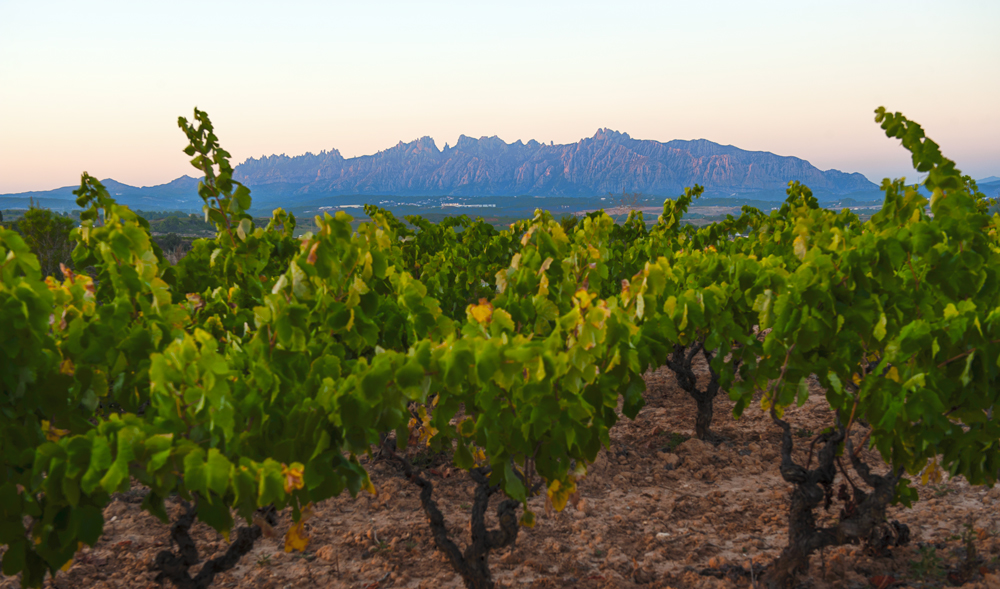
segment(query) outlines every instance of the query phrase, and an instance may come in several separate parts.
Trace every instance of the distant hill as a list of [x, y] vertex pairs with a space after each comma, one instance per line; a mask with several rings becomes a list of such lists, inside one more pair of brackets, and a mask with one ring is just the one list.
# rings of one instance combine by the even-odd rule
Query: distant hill
[[[165, 184], [147, 187], [133, 187], [108, 178], [101, 181], [110, 194], [119, 202], [133, 209], [150, 211], [169, 210], [200, 211], [203, 203], [197, 193], [198, 179], [186, 175]], [[39, 191], [0, 195], [0, 209], [15, 208], [27, 208], [33, 200], [36, 205], [59, 211], [77, 208], [75, 204], [75, 196], [71, 193], [79, 186], [67, 186], [48, 191]]]
[[[330, 197], [354, 196], [364, 200], [373, 196], [422, 197], [504, 197], [520, 195], [580, 198], [604, 197], [609, 193], [638, 192], [653, 197], [675, 197], [694, 184], [704, 185], [707, 197], [770, 202], [784, 200], [788, 182], [796, 179], [808, 185], [823, 202], [849, 197], [862, 201], [881, 197], [877, 186], [860, 174], [820, 170], [804, 159], [759, 151], [749, 151], [704, 140], [662, 142], [632, 139], [628, 134], [601, 128], [595, 135], [572, 144], [546, 145], [536, 141], [507, 143], [495, 136], [476, 139], [462, 135], [454, 147], [439, 149], [429, 136], [366, 156], [345, 158], [336, 150], [290, 157], [283, 154], [248, 159], [235, 168], [235, 178], [253, 188], [255, 210], [311, 203]], [[119, 201], [136, 209], [198, 211], [202, 203], [196, 192], [198, 180], [185, 175], [169, 183], [150, 187], [134, 187], [109, 179], [101, 181]], [[55, 210], [74, 208], [72, 186], [48, 191], [0, 195], [0, 208], [27, 208], [30, 199]]]
[[235, 168], [235, 178], [252, 187], [269, 187], [285, 199], [321, 195], [467, 196], [506, 196], [526, 194], [541, 196], [586, 197], [634, 191], [656, 196], [677, 196], [686, 187], [701, 184], [709, 195], [724, 197], [750, 195], [767, 200], [782, 199], [789, 180], [800, 180], [820, 194], [838, 195], [877, 190], [877, 186], [858, 173], [846, 173], [835, 170], [822, 171], [803, 159], [745, 150], [704, 140], [659, 142], [633, 139], [627, 134], [601, 128], [594, 136], [567, 145], [545, 145], [536, 141], [507, 143], [495, 136], [476, 139], [462, 135], [455, 146], [440, 150], [429, 136], [370, 155], [346, 159], [336, 150], [291, 157], [282, 154], [248, 159]]
[[992, 177], [977, 181], [977, 186], [982, 193], [991, 198], [1000, 198], [1000, 177], [996, 177]]

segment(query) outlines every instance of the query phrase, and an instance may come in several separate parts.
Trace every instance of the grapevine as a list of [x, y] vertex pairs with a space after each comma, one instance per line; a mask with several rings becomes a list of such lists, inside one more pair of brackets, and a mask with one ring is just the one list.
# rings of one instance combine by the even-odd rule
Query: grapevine
[[[1000, 354], [1000, 215], [989, 216], [987, 200], [913, 121], [879, 108], [875, 120], [910, 152], [930, 199], [903, 180], [883, 182], [885, 206], [866, 223], [849, 211], [823, 210], [807, 186], [792, 182], [782, 207], [767, 214], [746, 206], [739, 215], [699, 229], [682, 221], [700, 186], [666, 203], [651, 228], [634, 212], [621, 225], [602, 211], [561, 223], [542, 210], [502, 231], [462, 215], [436, 223], [367, 206], [368, 219], [355, 228], [345, 212], [315, 218], [316, 231], [294, 237], [295, 217], [278, 208], [264, 227], [250, 217], [251, 191], [239, 183], [206, 113], [195, 109], [193, 123], [181, 117], [207, 220], [216, 225], [216, 237], [197, 241], [177, 266], [168, 265], [142, 217], [114, 201], [99, 181], [84, 172], [77, 195], [82, 212], [71, 263], [55, 279], [18, 232], [0, 227], [0, 388], [0, 458], [7, 476], [0, 486], [2, 571], [36, 587], [103, 535], [103, 507], [135, 480], [147, 489], [142, 508], [167, 522], [166, 500], [177, 496], [186, 506], [171, 532], [177, 551], [165, 550], [155, 559], [160, 575], [180, 587], [208, 587], [216, 574], [230, 568], [274, 522], [275, 511], [290, 508], [294, 524], [284, 533], [286, 550], [303, 550], [309, 543], [303, 524], [316, 503], [343, 493], [375, 492], [360, 457], [380, 449], [416, 486], [435, 541], [469, 588], [493, 586], [488, 557], [536, 521], [527, 500], [540, 493], [551, 510], [565, 509], [621, 416], [633, 418], [643, 406], [646, 371], [667, 365], [694, 401], [695, 435], [712, 441], [712, 402], [719, 393], [731, 396], [737, 417], [757, 399], [782, 431], [781, 475], [792, 487], [788, 547], [764, 574], [769, 587], [789, 587], [808, 565], [809, 555], [826, 546], [863, 541], [878, 553], [908, 542], [909, 529], [886, 518], [889, 504], [917, 499], [909, 477], [945, 472], [991, 486], [1000, 470], [997, 377]], [[430, 482], [402, 453], [414, 432], [429, 447], [444, 454], [475, 481], [470, 544], [463, 553], [449, 535]], [[814, 441], [815, 462], [796, 463], [785, 408], [807, 401], [812, 379], [821, 386], [836, 418]], [[200, 558], [188, 531], [196, 520], [235, 538], [228, 552], [190, 575]], [[839, 496], [846, 506], [835, 524], [818, 527], [814, 511], [831, 504], [838, 468], [853, 487]], [[861, 446], [877, 449], [889, 471], [879, 475], [860, 456]], [[484, 516], [491, 496], [500, 494], [497, 530], [487, 530]], [[709, 382], [700, 387], [691, 366], [699, 355], [709, 366]]]

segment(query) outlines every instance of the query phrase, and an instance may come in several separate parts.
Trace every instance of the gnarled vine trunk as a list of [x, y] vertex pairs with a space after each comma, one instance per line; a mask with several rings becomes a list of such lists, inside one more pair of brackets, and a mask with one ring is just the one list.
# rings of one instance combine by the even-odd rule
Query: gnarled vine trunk
[[[429, 523], [436, 546], [445, 554], [452, 567], [462, 578], [467, 589], [493, 589], [495, 585], [490, 570], [488, 558], [491, 551], [513, 544], [520, 530], [516, 511], [520, 502], [506, 498], [497, 508], [498, 530], [487, 530], [485, 516], [491, 496], [499, 490], [499, 486], [490, 486], [488, 482], [488, 468], [473, 469], [468, 471], [477, 485], [475, 492], [470, 521], [470, 543], [463, 553], [449, 536], [444, 517], [433, 498], [433, 484], [414, 471], [411, 464], [403, 457], [391, 452], [391, 456], [395, 458], [402, 464], [406, 477], [420, 488], [420, 501]], [[383, 444], [383, 448], [392, 449], [388, 444]]]
[[[696, 402], [697, 410], [695, 425], [695, 435], [698, 439], [709, 441], [715, 437], [711, 430], [714, 410], [714, 400], [720, 389], [720, 381], [719, 374], [710, 366], [715, 354], [706, 349], [703, 342], [696, 342], [687, 347], [676, 344], [673, 352], [667, 359], [666, 364], [676, 376], [678, 383]], [[696, 375], [693, 368], [693, 361], [700, 352], [708, 363], [709, 381], [705, 389], [699, 389]], [[734, 360], [733, 369], [738, 370], [739, 362]]]
[[894, 472], [884, 476], [875, 475], [854, 452], [850, 439], [846, 438], [846, 451], [854, 470], [873, 490], [869, 493], [855, 487], [851, 495], [843, 488], [838, 496], [846, 502], [836, 527], [817, 527], [814, 512], [821, 503], [829, 509], [833, 495], [833, 485], [836, 474], [837, 449], [846, 436], [843, 427], [820, 435], [816, 443], [821, 444], [817, 468], [809, 469], [794, 462], [791, 455], [793, 447], [791, 429], [788, 422], [775, 418], [775, 422], [783, 429], [780, 472], [784, 480], [795, 485], [792, 492], [788, 524], [788, 544], [776, 561], [769, 567], [764, 579], [765, 586], [772, 589], [787, 589], [793, 587], [798, 575], [808, 572], [810, 555], [827, 546], [863, 543], [878, 553], [890, 547], [909, 543], [909, 529], [903, 524], [887, 521], [886, 510], [893, 498], [900, 473]]
[[[262, 529], [257, 525], [239, 528], [236, 532], [236, 538], [223, 555], [207, 561], [195, 576], [191, 576], [187, 570], [200, 562], [196, 545], [190, 534], [190, 529], [195, 520], [197, 508], [184, 501], [185, 513], [171, 526], [170, 539], [177, 549], [177, 554], [169, 550], [160, 551], [155, 558], [153, 569], [158, 570], [157, 581], [169, 580], [177, 589], [206, 589], [210, 587], [216, 575], [234, 567], [244, 555], [252, 550], [255, 542], [263, 533]], [[274, 511], [272, 507], [265, 512], [265, 520], [272, 525], [276, 523]]]

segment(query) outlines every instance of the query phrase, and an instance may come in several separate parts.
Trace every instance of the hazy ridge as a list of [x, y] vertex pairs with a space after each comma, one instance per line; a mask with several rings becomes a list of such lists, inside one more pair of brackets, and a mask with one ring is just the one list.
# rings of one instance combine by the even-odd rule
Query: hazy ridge
[[[425, 137], [366, 156], [345, 158], [336, 150], [294, 156], [276, 155], [248, 159], [235, 167], [235, 178], [253, 188], [256, 209], [263, 211], [277, 206], [336, 204], [350, 196], [350, 202], [377, 202], [373, 197], [389, 196], [404, 197], [415, 206], [425, 205], [416, 199], [445, 197], [487, 199], [504, 209], [504, 197], [523, 196], [596, 200], [611, 193], [638, 192], [652, 198], [677, 197], [686, 186], [704, 185], [706, 198], [772, 202], [783, 200], [788, 182], [796, 179], [807, 184], [822, 201], [834, 202], [849, 198], [859, 201], [882, 200], [877, 185], [858, 173], [819, 169], [804, 159], [718, 144], [704, 139], [663, 141], [635, 140], [627, 134], [602, 128], [592, 137], [564, 145], [543, 144], [536, 141], [507, 143], [497, 137], [460, 137], [456, 145], [439, 149], [431, 138]], [[110, 179], [102, 180], [113, 196], [135, 209], [199, 211], [202, 203], [196, 192], [199, 179], [183, 176], [168, 183], [149, 187], [134, 187]], [[58, 210], [75, 208], [73, 186], [50, 190], [0, 195], [0, 208], [26, 208], [30, 202]], [[992, 197], [1000, 190], [1000, 177], [981, 179], [979, 188]]]
[[283, 191], [296, 195], [327, 194], [422, 196], [501, 196], [522, 195], [575, 197], [602, 196], [609, 193], [636, 192], [657, 196], [675, 196], [685, 187], [700, 183], [708, 193], [723, 196], [776, 191], [782, 196], [789, 180], [801, 180], [815, 190], [837, 195], [878, 189], [862, 174], [820, 170], [805, 160], [763, 152], [753, 152], [704, 140], [659, 142], [633, 139], [627, 134], [601, 128], [594, 136], [569, 145], [545, 145], [536, 141], [507, 143], [496, 137], [472, 138], [462, 135], [456, 144], [440, 150], [429, 136], [370, 155], [346, 159], [336, 150], [293, 157], [278, 155], [248, 159], [236, 168], [236, 178], [250, 186], [281, 185]]

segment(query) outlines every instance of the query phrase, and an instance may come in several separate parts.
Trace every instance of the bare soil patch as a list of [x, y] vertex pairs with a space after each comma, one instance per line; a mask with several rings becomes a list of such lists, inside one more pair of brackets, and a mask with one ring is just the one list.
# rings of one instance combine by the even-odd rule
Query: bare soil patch
[[[731, 418], [732, 404], [723, 394], [716, 399], [714, 429], [725, 440], [716, 446], [692, 439], [695, 403], [676, 385], [672, 373], [665, 368], [647, 375], [646, 406], [634, 421], [624, 419], [611, 431], [612, 446], [601, 453], [579, 488], [583, 500], [559, 513], [546, 514], [542, 496], [529, 501], [539, 520], [534, 529], [522, 529], [514, 547], [490, 555], [495, 577], [502, 586], [530, 588], [574, 587], [593, 588], [641, 586], [710, 589], [750, 587], [756, 578], [739, 575], [736, 568], [771, 562], [785, 545], [789, 485], [778, 474], [780, 430], [758, 407], [750, 407], [738, 421]], [[216, 578], [215, 587], [268, 588], [304, 587], [449, 589], [462, 587], [461, 581], [434, 546], [418, 498], [418, 488], [403, 478], [398, 467], [387, 460], [367, 464], [379, 495], [345, 496], [320, 503], [306, 526], [312, 540], [305, 553], [285, 553], [282, 538], [291, 521], [288, 511], [280, 515], [277, 538], [262, 538], [237, 567]], [[919, 487], [921, 499], [913, 508], [891, 507], [889, 516], [910, 526], [914, 542], [877, 559], [856, 546], [833, 548], [813, 557], [803, 588], [964, 586], [968, 589], [1000, 589], [1000, 511], [1000, 489], [973, 487], [961, 479], [954, 479]], [[169, 541], [169, 527], [141, 511], [137, 496], [126, 493], [105, 509], [105, 534], [97, 546], [79, 551], [71, 568], [45, 584], [48, 588], [161, 588], [149, 566]], [[466, 473], [441, 468], [426, 476], [436, 485], [434, 495], [458, 539], [466, 541], [474, 484]], [[809, 402], [785, 413], [796, 432], [796, 457], [804, 460], [813, 436], [831, 424], [831, 414], [815, 382]], [[200, 523], [192, 531], [204, 560], [222, 554], [229, 543]], [[966, 559], [965, 533], [981, 557], [970, 579], [958, 579], [955, 573]], [[0, 589], [20, 586], [17, 578], [3, 577]], [[179, 503], [167, 503], [172, 519], [183, 511]], [[833, 519], [841, 506], [836, 502], [826, 517]], [[412, 448], [409, 455], [419, 460], [419, 448]], [[878, 457], [866, 451], [870, 464]]]

